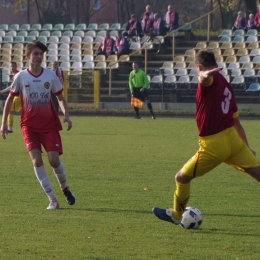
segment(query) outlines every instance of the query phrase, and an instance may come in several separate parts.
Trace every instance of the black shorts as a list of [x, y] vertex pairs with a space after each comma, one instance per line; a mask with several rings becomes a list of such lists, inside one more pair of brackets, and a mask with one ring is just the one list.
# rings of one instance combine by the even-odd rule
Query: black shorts
[[142, 102], [146, 102], [144, 101], [149, 100], [149, 98], [148, 94], [147, 89], [143, 89], [145, 90], [142, 92], [139, 90], [142, 88], [133, 88], [133, 96], [138, 99], [142, 101]]

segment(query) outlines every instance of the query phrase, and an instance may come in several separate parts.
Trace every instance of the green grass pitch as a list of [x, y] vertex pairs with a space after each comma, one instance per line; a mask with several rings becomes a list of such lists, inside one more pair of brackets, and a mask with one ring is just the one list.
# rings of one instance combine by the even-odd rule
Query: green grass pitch
[[[18, 122], [19, 118], [15, 116], [14, 133], [8, 135], [7, 140], [2, 140], [0, 154], [1, 158], [0, 243], [0, 259], [7, 260], [26, 259], [24, 260], [60, 259], [120, 260], [125, 259], [137, 260], [154, 259], [166, 260], [193, 259], [204, 260], [213, 259], [260, 259], [260, 251], [258, 242], [260, 235], [260, 186], [256, 181], [228, 166], [223, 164], [204, 176], [193, 181], [189, 206], [194, 206], [201, 210], [204, 218], [200, 230], [185, 230], [177, 226], [158, 220], [151, 212], [153, 206], [171, 207], [174, 187], [174, 175], [189, 158], [194, 154], [198, 147], [198, 139], [195, 119], [165, 118], [151, 119], [147, 117], [137, 120], [127, 117], [71, 117], [74, 126], [71, 131], [61, 131], [64, 153], [61, 157], [67, 176], [68, 184], [76, 197], [76, 205], [68, 206], [59, 190], [58, 184], [47, 161], [46, 153], [43, 154], [46, 169], [60, 204], [60, 209], [55, 211], [47, 211], [48, 200], [36, 179], [29, 156], [24, 146]], [[256, 150], [259, 158], [260, 150], [259, 142], [260, 130], [260, 120], [241, 120], [252, 148]]]

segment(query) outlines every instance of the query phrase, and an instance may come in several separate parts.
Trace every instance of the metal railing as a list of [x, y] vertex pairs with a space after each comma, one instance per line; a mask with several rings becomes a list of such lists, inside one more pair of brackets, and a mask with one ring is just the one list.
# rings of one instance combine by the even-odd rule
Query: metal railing
[[[113, 65], [114, 65], [123, 61], [136, 54], [142, 50], [146, 51], [145, 52], [144, 57], [144, 69], [146, 73], [147, 71], [147, 48], [152, 45], [153, 45], [154, 42], [150, 42], [152, 43], [148, 44], [144, 47], [136, 50], [132, 52], [127, 56], [110, 64], [109, 68], [108, 66], [109, 72], [109, 95], [111, 95], [112, 91], [112, 73]], [[175, 33], [184, 28], [187, 27], [187, 24], [184, 24], [184, 25], [177, 28], [177, 29], [170, 32], [160, 38], [160, 40], [165, 40], [166, 37], [172, 36], [172, 60], [174, 59], [175, 53]], [[202, 19], [207, 16], [208, 17], [207, 22], [207, 41], [209, 41], [210, 37], [210, 30], [211, 22], [210, 15], [215, 12], [218, 8], [216, 8], [211, 11], [188, 23], [188, 24], [192, 24]]]

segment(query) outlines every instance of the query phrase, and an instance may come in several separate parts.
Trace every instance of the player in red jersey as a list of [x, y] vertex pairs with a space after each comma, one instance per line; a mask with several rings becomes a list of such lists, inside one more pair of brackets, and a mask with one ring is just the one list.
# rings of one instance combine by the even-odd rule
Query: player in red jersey
[[1, 135], [5, 140], [8, 133], [7, 123], [7, 118], [12, 106], [13, 102], [15, 96], [19, 96], [22, 104], [21, 126], [24, 142], [31, 158], [34, 168], [35, 175], [46, 194], [49, 199], [50, 203], [47, 209], [51, 210], [59, 208], [59, 204], [55, 196], [48, 177], [45, 171], [42, 156], [42, 145], [47, 152], [49, 162], [58, 181], [67, 202], [72, 206], [75, 202], [75, 197], [69, 189], [66, 183], [66, 174], [62, 163], [58, 157], [63, 153], [61, 140], [59, 132], [62, 128], [58, 115], [51, 98], [51, 92], [55, 94], [59, 101], [60, 107], [64, 115], [64, 122], [68, 123], [68, 131], [73, 126], [69, 116], [67, 104], [62, 94], [62, 86], [56, 74], [51, 70], [42, 68], [41, 64], [43, 60], [44, 52], [47, 52], [47, 47], [39, 41], [33, 41], [26, 45], [26, 56], [29, 61], [29, 68], [18, 73], [13, 81], [9, 95], [6, 101], [3, 113], [1, 129]]
[[199, 74], [199, 78], [198, 89], [196, 95], [196, 118], [199, 134], [199, 149], [196, 153], [178, 172], [175, 176], [176, 188], [174, 195], [173, 209], [169, 209], [153, 208], [153, 212], [159, 219], [176, 224], [180, 224], [183, 213], [189, 200], [191, 182], [194, 178], [202, 176], [223, 162], [230, 165], [243, 172], [247, 173], [256, 180], [260, 182], [260, 165], [255, 156], [255, 151], [251, 150], [247, 141], [246, 135], [238, 117], [238, 111], [232, 87], [219, 72], [222, 68], [218, 68], [213, 52], [199, 51], [196, 56], [196, 63]]

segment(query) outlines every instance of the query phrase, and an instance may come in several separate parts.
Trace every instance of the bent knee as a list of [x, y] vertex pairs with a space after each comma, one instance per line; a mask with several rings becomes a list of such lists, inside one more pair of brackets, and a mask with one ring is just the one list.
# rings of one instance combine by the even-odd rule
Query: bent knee
[[189, 183], [193, 178], [184, 174], [181, 170], [175, 175], [175, 181], [181, 183]]
[[249, 169], [245, 169], [246, 172], [257, 181], [260, 182], [260, 166], [257, 166], [259, 167]]
[[49, 160], [49, 162], [52, 167], [52, 168], [56, 168], [59, 167], [60, 163], [60, 161], [58, 160], [52, 159], [54, 160]]
[[60, 166], [60, 160], [59, 159], [54, 157], [55, 158], [49, 158], [49, 162], [52, 168], [56, 168]]
[[43, 165], [43, 161], [42, 160], [38, 160], [34, 159], [32, 161], [34, 167], [41, 167]]

